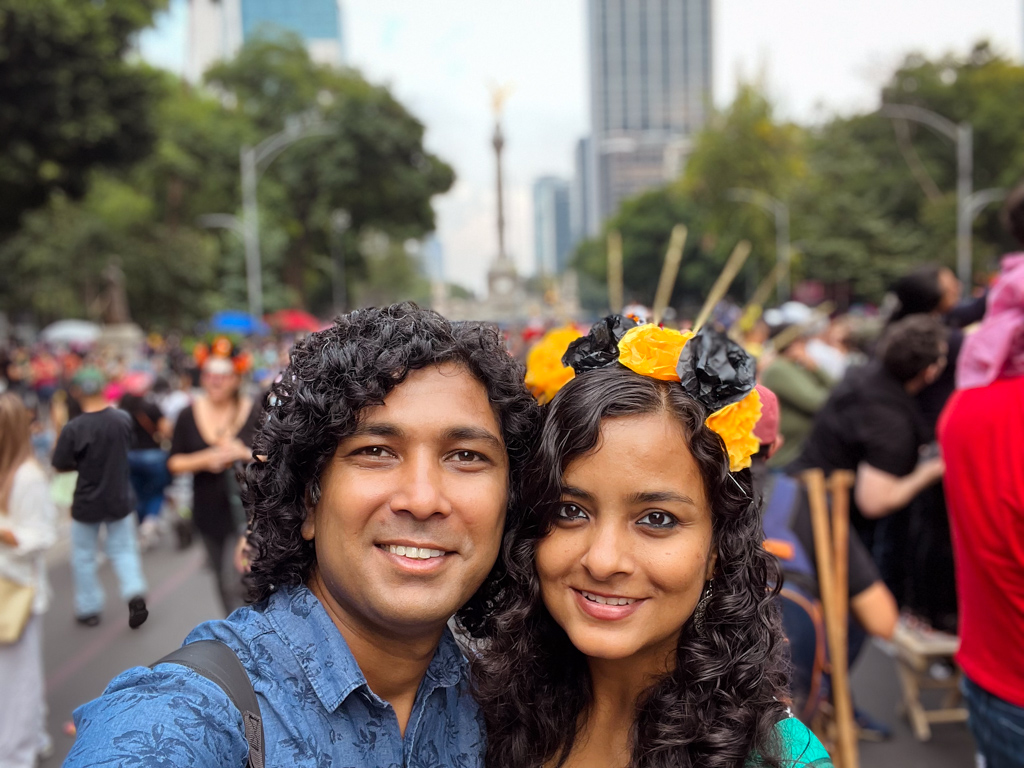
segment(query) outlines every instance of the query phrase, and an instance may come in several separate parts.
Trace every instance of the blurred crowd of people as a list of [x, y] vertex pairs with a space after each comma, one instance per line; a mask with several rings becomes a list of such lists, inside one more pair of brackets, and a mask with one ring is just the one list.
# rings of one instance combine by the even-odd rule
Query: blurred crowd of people
[[[1024, 472], [1024, 254], [1007, 256], [992, 283], [966, 297], [951, 270], [934, 264], [917, 267], [895, 283], [888, 308], [843, 314], [791, 301], [753, 317], [736, 312], [716, 313], [718, 324], [756, 357], [763, 412], [755, 434], [761, 446], [753, 461], [754, 486], [763, 498], [766, 546], [779, 560], [786, 580], [779, 600], [792, 654], [795, 710], [810, 723], [829, 690], [821, 654], [820, 596], [808, 498], [797, 478], [806, 469], [849, 470], [855, 478], [850, 494], [852, 536], [849, 543], [850, 664], [869, 636], [890, 640], [899, 620], [963, 637], [959, 658], [975, 736], [986, 755], [1022, 747], [1001, 735], [993, 717], [1024, 723], [1019, 641], [1024, 629]], [[178, 339], [151, 336], [140, 350], [11, 343], [0, 349], [0, 541], [0, 577], [33, 588], [29, 615], [15, 644], [0, 644], [0, 675], [19, 693], [0, 701], [0, 746], [25, 755], [46, 754], [39, 617], [51, 604], [44, 553], [59, 539], [60, 504], [69, 508], [75, 620], [94, 627], [103, 619], [104, 594], [96, 573], [104, 551], [117, 576], [132, 629], [148, 617], [142, 553], [164, 537], [186, 547], [196, 535], [205, 547], [225, 614], [245, 603], [246, 521], [237, 474], [249, 460], [266, 389], [286, 364], [292, 339], [211, 338], [186, 352]], [[562, 350], [583, 328], [534, 325], [507, 334], [508, 348], [537, 372], [545, 345]], [[1008, 202], [1007, 227], [1024, 244], [1024, 199], [1018, 193]], [[858, 710], [861, 734], [885, 738], [886, 728]], [[560, 351], [544, 375], [557, 387], [564, 384]]]
[[[9, 686], [0, 708], [0, 751], [16, 765], [29, 765], [52, 749], [46, 730], [40, 616], [48, 610], [52, 597], [47, 577], [46, 552], [64, 535], [69, 541], [75, 621], [92, 628], [102, 622], [105, 597], [98, 573], [105, 555], [116, 575], [131, 629], [141, 626], [148, 616], [142, 554], [163, 539], [185, 548], [197, 535], [207, 551], [225, 614], [244, 603], [244, 519], [236, 471], [251, 458], [251, 440], [259, 414], [260, 393], [286, 362], [291, 339], [236, 344], [229, 337], [216, 337], [186, 353], [177, 342], [150, 337], [142, 349], [115, 352], [92, 345], [10, 344], [0, 350], [0, 548], [0, 578], [32, 591], [31, 606], [14, 643], [0, 642], [0, 675]], [[60, 506], [71, 516], [66, 531]]]

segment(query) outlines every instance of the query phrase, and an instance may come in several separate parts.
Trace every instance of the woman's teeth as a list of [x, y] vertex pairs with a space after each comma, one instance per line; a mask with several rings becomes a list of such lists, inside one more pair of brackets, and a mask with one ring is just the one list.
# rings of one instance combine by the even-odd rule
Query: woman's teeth
[[615, 606], [621, 606], [635, 603], [638, 599], [621, 597], [607, 597], [598, 595], [581, 590], [582, 595], [588, 600], [597, 603]]
[[409, 558], [416, 559], [429, 559], [443, 556], [446, 553], [440, 550], [396, 545], [386, 545], [383, 548], [390, 553]]

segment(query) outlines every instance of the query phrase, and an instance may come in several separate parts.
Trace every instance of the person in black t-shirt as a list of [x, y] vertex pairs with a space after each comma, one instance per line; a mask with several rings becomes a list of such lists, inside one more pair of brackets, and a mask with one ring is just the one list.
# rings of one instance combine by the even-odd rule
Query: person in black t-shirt
[[59, 471], [78, 471], [78, 476], [72, 504], [71, 560], [75, 592], [75, 610], [77, 621], [88, 626], [98, 625], [104, 599], [103, 589], [97, 577], [97, 556], [100, 527], [106, 527], [105, 550], [119, 580], [122, 598], [129, 605], [129, 626], [135, 629], [149, 617], [144, 597], [147, 588], [140, 562], [134, 518], [135, 498], [130, 479], [128, 452], [131, 445], [131, 416], [110, 406], [102, 394], [105, 380], [99, 369], [85, 367], [74, 376], [74, 385], [81, 394], [82, 414], [69, 421], [60, 434], [52, 459], [52, 465]]
[[814, 427], [799, 457], [786, 470], [793, 474], [817, 466], [827, 473], [841, 468], [857, 472], [851, 496], [851, 522], [886, 578], [891, 556], [903, 557], [905, 553], [886, 553], [884, 527], [880, 531], [878, 521], [906, 507], [917, 494], [941, 479], [945, 468], [940, 458], [920, 459], [920, 449], [934, 438], [913, 396], [938, 377], [946, 364], [946, 332], [938, 319], [916, 314], [891, 325], [880, 347], [879, 359], [848, 373], [816, 417]]

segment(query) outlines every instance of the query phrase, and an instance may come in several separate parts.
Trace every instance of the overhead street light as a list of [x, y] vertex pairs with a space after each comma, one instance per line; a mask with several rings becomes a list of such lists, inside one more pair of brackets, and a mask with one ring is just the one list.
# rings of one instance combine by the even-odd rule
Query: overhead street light
[[912, 121], [925, 125], [954, 142], [957, 150], [957, 271], [960, 281], [968, 287], [972, 284], [973, 274], [971, 233], [974, 216], [971, 212], [970, 201], [972, 196], [973, 158], [973, 128], [967, 121], [956, 123], [933, 111], [915, 105], [887, 104], [881, 107], [879, 114], [888, 118]]
[[332, 135], [333, 125], [323, 121], [315, 111], [287, 118], [285, 129], [265, 139], [254, 147], [243, 146], [240, 151], [241, 180], [243, 203], [243, 216], [241, 221], [245, 248], [247, 284], [250, 314], [257, 319], [262, 318], [263, 310], [262, 282], [257, 193], [258, 181], [271, 163], [287, 148], [297, 142], [310, 137]]

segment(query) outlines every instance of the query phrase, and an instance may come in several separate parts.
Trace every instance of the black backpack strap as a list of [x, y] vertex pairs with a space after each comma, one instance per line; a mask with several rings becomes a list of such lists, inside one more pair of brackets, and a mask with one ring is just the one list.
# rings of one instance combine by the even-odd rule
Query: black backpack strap
[[153, 669], [157, 664], [170, 663], [181, 664], [217, 684], [224, 692], [242, 715], [246, 740], [249, 746], [248, 763], [249, 768], [264, 768], [264, 736], [259, 704], [249, 676], [235, 652], [225, 644], [216, 640], [201, 640], [181, 647], [149, 666]]

